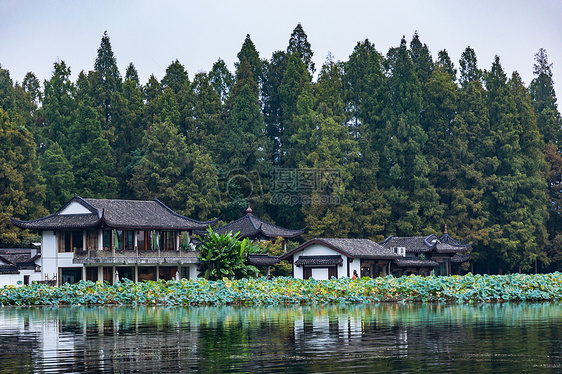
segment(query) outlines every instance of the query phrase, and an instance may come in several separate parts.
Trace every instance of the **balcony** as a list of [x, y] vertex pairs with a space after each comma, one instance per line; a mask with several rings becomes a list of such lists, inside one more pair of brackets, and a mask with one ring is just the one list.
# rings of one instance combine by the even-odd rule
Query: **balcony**
[[171, 250], [93, 250], [75, 251], [74, 254], [73, 263], [89, 265], [92, 264], [109, 264], [132, 265], [146, 265], [177, 264], [189, 264], [198, 263], [197, 257], [200, 253], [199, 251], [185, 250], [179, 250], [177, 251]]

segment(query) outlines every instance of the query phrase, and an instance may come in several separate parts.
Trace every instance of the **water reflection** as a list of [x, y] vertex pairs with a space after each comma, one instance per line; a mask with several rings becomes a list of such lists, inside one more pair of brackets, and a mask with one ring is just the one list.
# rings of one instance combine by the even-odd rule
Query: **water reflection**
[[179, 372], [384, 372], [528, 372], [561, 370], [562, 306], [558, 304], [510, 304], [477, 306], [457, 305], [416, 305], [385, 304], [377, 305], [237, 308], [233, 307], [200, 307], [196, 308], [134, 307], [0, 308], [0, 373], [27, 372]]

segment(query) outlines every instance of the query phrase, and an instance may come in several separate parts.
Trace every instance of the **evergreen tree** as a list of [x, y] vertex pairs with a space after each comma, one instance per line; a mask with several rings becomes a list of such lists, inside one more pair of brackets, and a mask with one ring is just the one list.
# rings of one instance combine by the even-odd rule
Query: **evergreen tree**
[[38, 79], [33, 72], [28, 72], [24, 78], [22, 85], [25, 91], [29, 93], [32, 101], [36, 106], [40, 104], [42, 100], [43, 94], [41, 90], [41, 85]]
[[281, 152], [281, 160], [280, 165], [284, 165], [283, 157], [286, 155], [290, 147], [287, 143], [297, 131], [298, 127], [293, 120], [297, 110], [297, 102], [300, 95], [306, 90], [311, 90], [310, 86], [311, 78], [303, 62], [296, 54], [292, 54], [288, 62], [287, 68], [283, 77], [282, 83], [278, 91], [281, 99], [283, 116], [283, 128], [280, 134]]
[[464, 89], [468, 84], [470, 82], [479, 80], [482, 76], [482, 72], [477, 66], [477, 60], [475, 52], [471, 47], [467, 47], [464, 52], [463, 52], [459, 61], [460, 69], [460, 75], [459, 82]]
[[256, 49], [255, 46], [250, 37], [250, 35], [247, 35], [240, 51], [237, 55], [239, 62], [235, 63], [237, 79], [238, 80], [239, 75], [238, 71], [240, 68], [243, 60], [245, 60], [249, 65], [250, 70], [252, 74], [253, 79], [259, 87], [261, 85], [263, 78], [263, 61], [259, 57], [259, 53]]
[[30, 132], [22, 126], [18, 128], [12, 124], [6, 111], [0, 108], [0, 247], [12, 247], [24, 245], [29, 245], [29, 233], [18, 229], [11, 224], [10, 217], [21, 219], [32, 219], [41, 217], [47, 213], [43, 206], [45, 195], [45, 187], [35, 152], [36, 145]]
[[498, 273], [507, 270], [528, 270], [539, 255], [538, 248], [544, 241], [544, 183], [542, 177], [544, 162], [541, 158], [540, 149], [542, 149], [528, 95], [517, 75], [509, 84], [497, 55], [491, 69], [486, 75], [487, 98], [490, 116], [490, 139], [486, 140], [492, 145], [489, 164], [486, 173], [488, 190], [484, 197], [486, 208], [489, 212], [488, 221], [491, 251], [497, 261]]
[[534, 263], [536, 272], [538, 260], [544, 265], [549, 265], [549, 260], [544, 249], [547, 239], [546, 220], [548, 215], [547, 210], [547, 201], [545, 193], [546, 185], [545, 181], [548, 168], [543, 154], [544, 144], [538, 131], [536, 119], [533, 109], [529, 92], [518, 73], [514, 72], [508, 84], [510, 90], [515, 102], [517, 113], [517, 119], [520, 125], [519, 141], [521, 148], [521, 153], [523, 164], [521, 170], [524, 179], [519, 179], [521, 183], [517, 192], [517, 197], [520, 201], [520, 207], [518, 213], [520, 217], [515, 216], [518, 222], [518, 240], [522, 243], [518, 246], [523, 253], [519, 268], [527, 270]]
[[315, 71], [315, 65], [312, 60], [313, 54], [310, 43], [308, 42], [308, 38], [301, 24], [298, 23], [291, 35], [287, 49], [287, 54], [292, 55], [296, 53], [301, 60], [304, 64], [310, 75], [313, 76]]
[[126, 81], [132, 82], [135, 86], [136, 87], [140, 88], [140, 82], [137, 69], [135, 67], [133, 63], [131, 61], [127, 67], [126, 71], [125, 80]]
[[134, 162], [134, 153], [140, 149], [143, 132], [142, 120], [143, 110], [143, 105], [140, 88], [135, 68], [131, 63], [129, 67], [133, 69], [132, 71], [128, 70], [127, 78], [125, 79], [121, 92], [116, 94], [114, 102], [115, 132], [112, 143], [112, 154], [115, 161], [115, 169], [114, 174], [117, 178], [119, 189], [118, 196], [121, 198], [131, 198], [133, 194], [132, 190], [128, 187], [128, 182], [131, 177], [131, 163]]
[[433, 70], [433, 61], [430, 53], [428, 48], [426, 44], [422, 44], [416, 31], [410, 43], [410, 49], [409, 51], [410, 57], [414, 65], [416, 73], [418, 79], [422, 85], [426, 83], [430, 78]]
[[390, 215], [390, 208], [383, 194], [378, 185], [377, 174], [379, 170], [379, 155], [378, 150], [380, 146], [374, 136], [377, 130], [384, 126], [383, 113], [387, 100], [386, 80], [382, 71], [382, 56], [367, 38], [364, 42], [358, 42], [348, 60], [344, 65], [344, 96], [346, 100], [347, 123], [353, 136], [357, 142], [359, 151], [356, 164], [350, 166], [351, 180], [346, 195], [353, 211], [351, 220], [354, 222], [349, 235], [358, 238], [369, 238], [379, 241], [383, 239]]
[[229, 96], [230, 91], [234, 83], [234, 77], [223, 60], [219, 59], [218, 61], [214, 63], [212, 68], [209, 74], [209, 80], [217, 93], [218, 93], [221, 99], [222, 103], [226, 102]]
[[49, 212], [54, 212], [60, 208], [71, 199], [73, 195], [77, 192], [72, 167], [59, 144], [55, 142], [46, 149], [44, 153], [40, 158], [41, 167], [46, 184], [46, 195], [45, 206]]
[[147, 200], [157, 198], [172, 209], [180, 213], [185, 211], [189, 197], [189, 181], [187, 177], [188, 153], [184, 138], [179, 132], [177, 127], [170, 123], [164, 122], [158, 122], [151, 125], [144, 133], [142, 141], [142, 149], [143, 155], [142, 159], [134, 169], [133, 175], [129, 183], [130, 187], [134, 192], [136, 198]]
[[83, 103], [79, 103], [77, 108], [74, 112], [72, 118], [72, 124], [69, 133], [69, 145], [72, 145], [68, 149], [69, 159], [72, 166], [76, 185], [76, 193], [82, 196], [94, 198], [113, 198], [117, 197], [117, 180], [111, 176], [114, 165], [114, 161], [111, 156], [111, 149], [108, 141], [104, 138], [97, 112], [92, 108]]
[[96, 104], [100, 106], [103, 120], [103, 130], [111, 129], [112, 103], [114, 94], [120, 91], [122, 82], [120, 73], [117, 66], [117, 61], [113, 53], [107, 31], [105, 31], [101, 41], [100, 46], [97, 51], [97, 56], [94, 65], [94, 71], [99, 73], [93, 76], [96, 78], [96, 83], [99, 87], [98, 95], [94, 97]]
[[262, 88], [263, 112], [267, 135], [272, 148], [271, 155], [271, 159], [272, 163], [277, 165], [281, 160], [281, 135], [283, 132], [283, 115], [281, 95], [279, 91], [288, 62], [288, 55], [282, 51], [275, 51], [272, 56], [271, 61], [266, 61], [264, 65], [264, 80]]
[[48, 142], [58, 142], [65, 152], [69, 147], [68, 137], [69, 131], [72, 121], [72, 114], [75, 108], [74, 96], [75, 94], [75, 86], [70, 80], [71, 71], [63, 60], [59, 63], [54, 63], [54, 70], [51, 79], [45, 82], [45, 90], [43, 104], [43, 114], [44, 118], [43, 131], [43, 138]]
[[264, 124], [257, 97], [247, 84], [240, 91], [234, 100], [232, 111], [226, 125], [225, 151], [223, 158], [224, 161], [228, 160], [226, 164], [227, 170], [237, 169], [241, 168], [248, 172], [255, 170], [262, 172], [268, 169], [263, 164], [266, 159], [265, 152], [267, 148]]
[[557, 109], [557, 100], [552, 79], [552, 64], [548, 63], [548, 58], [545, 50], [541, 48], [535, 56], [536, 61], [533, 72], [535, 76], [530, 85], [530, 92], [535, 112], [537, 116], [537, 124], [540, 132], [545, 143], [552, 142], [557, 144], [561, 137], [560, 133], [562, 125], [561, 116]]
[[457, 70], [456, 70], [452, 61], [446, 49], [442, 50], [438, 53], [438, 59], [436, 63], [437, 66], [441, 68], [444, 72], [450, 75], [453, 79], [454, 82], [456, 79]]
[[[189, 124], [193, 119], [193, 94], [188, 75], [183, 66], [176, 60], [166, 69], [166, 74], [162, 80], [162, 86], [164, 89], [164, 96], [175, 96], [175, 100], [177, 104], [178, 117], [170, 121], [179, 127], [182, 134], [187, 135]], [[165, 121], [168, 120], [163, 115], [161, 121]], [[167, 92], [169, 88], [171, 92]]]
[[431, 167], [423, 152], [428, 137], [420, 124], [420, 117], [422, 98], [421, 86], [406, 47], [406, 40], [402, 39], [400, 47], [389, 51], [387, 58], [389, 97], [389, 105], [385, 113], [386, 127], [378, 129], [376, 138], [380, 145], [381, 151], [379, 179], [392, 210], [387, 234], [403, 235], [408, 236], [437, 231], [441, 223], [442, 211], [435, 188], [428, 179]]
[[210, 155], [202, 152], [197, 144], [193, 144], [188, 148], [187, 179], [188, 184], [187, 189], [188, 196], [185, 209], [181, 212], [185, 215], [198, 220], [209, 220], [219, 215], [220, 203], [217, 189], [218, 169], [213, 165], [213, 161]]
[[189, 146], [192, 144], [200, 145], [201, 151], [211, 156], [213, 161], [217, 164], [221, 163], [220, 145], [225, 139], [225, 129], [224, 122], [222, 118], [222, 107], [221, 98], [218, 92], [213, 87], [207, 74], [200, 73], [195, 76], [192, 84], [194, 95], [193, 119], [190, 123], [186, 140]]

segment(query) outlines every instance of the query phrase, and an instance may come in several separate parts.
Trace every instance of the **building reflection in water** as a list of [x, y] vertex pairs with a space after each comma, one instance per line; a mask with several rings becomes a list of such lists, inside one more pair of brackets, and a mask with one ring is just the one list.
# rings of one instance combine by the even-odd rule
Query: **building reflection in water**
[[170, 372], [285, 372], [295, 370], [301, 372], [340, 372], [347, 368], [364, 368], [383, 371], [405, 371], [424, 368], [445, 371], [467, 370], [484, 371], [495, 368], [498, 362], [515, 371], [521, 365], [555, 365], [560, 362], [560, 346], [556, 345], [562, 330], [562, 306], [553, 304], [480, 306], [457, 306], [388, 304], [359, 306], [258, 307], [254, 308], [218, 307], [84, 307], [0, 308], [0, 374], [16, 372], [145, 372], [149, 371]]

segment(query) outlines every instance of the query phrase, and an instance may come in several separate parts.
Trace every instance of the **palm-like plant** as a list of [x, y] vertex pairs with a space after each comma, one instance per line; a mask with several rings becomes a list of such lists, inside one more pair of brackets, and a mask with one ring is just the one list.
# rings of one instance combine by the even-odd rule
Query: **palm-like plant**
[[232, 235], [232, 233], [219, 234], [208, 228], [207, 233], [204, 237], [200, 237], [202, 243], [199, 248], [202, 253], [198, 256], [199, 262], [199, 268], [200, 276], [209, 280], [217, 280], [225, 277], [231, 279], [235, 278], [238, 279], [254, 275], [258, 273], [258, 269], [254, 266], [247, 264], [247, 258], [248, 254], [262, 252], [261, 246], [252, 243], [246, 238], [242, 240], [238, 239], [238, 233]]

